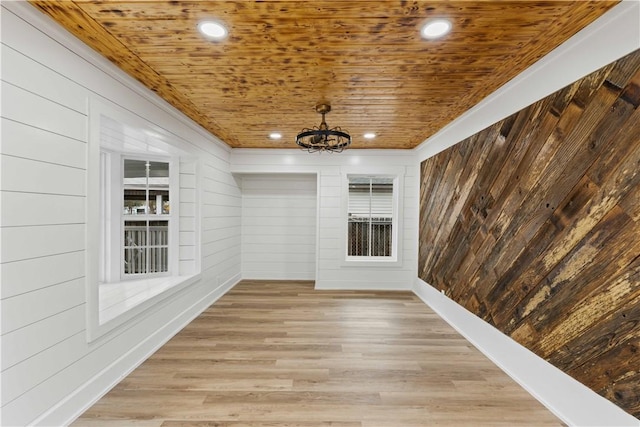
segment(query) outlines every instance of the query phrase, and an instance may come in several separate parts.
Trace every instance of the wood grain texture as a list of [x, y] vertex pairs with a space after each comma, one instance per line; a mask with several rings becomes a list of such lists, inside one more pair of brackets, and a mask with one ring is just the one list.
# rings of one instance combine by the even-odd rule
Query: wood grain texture
[[640, 51], [636, 51], [421, 163], [419, 276], [491, 324], [633, 415], [640, 417], [640, 243], [640, 60]]
[[209, 308], [113, 389], [75, 422], [73, 426], [129, 426], [160, 427], [193, 426], [348, 427], [450, 425], [525, 426], [562, 425], [556, 418], [481, 354], [410, 292], [314, 291], [312, 282], [251, 281], [244, 280]]
[[[295, 148], [294, 137], [302, 128], [317, 126], [321, 119], [313, 108], [321, 99], [333, 105], [327, 124], [351, 131], [354, 148], [413, 148], [614, 6], [619, 1], [412, 1], [326, 0], [322, 1], [282, 0], [258, 1], [71, 1], [29, 0], [64, 27], [232, 147]], [[426, 41], [419, 37], [419, 28], [425, 20], [445, 16], [453, 22], [453, 31], [442, 40]], [[205, 40], [196, 32], [197, 23], [205, 18], [222, 20], [231, 33], [227, 40], [216, 43]], [[267, 135], [276, 129], [284, 135], [280, 141], [268, 140]], [[379, 137], [366, 142], [361, 135], [373, 131]]]

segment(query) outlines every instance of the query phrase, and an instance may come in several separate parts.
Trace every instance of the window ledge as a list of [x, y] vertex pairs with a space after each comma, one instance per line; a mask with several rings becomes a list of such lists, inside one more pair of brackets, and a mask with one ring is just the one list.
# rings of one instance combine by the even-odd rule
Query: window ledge
[[109, 283], [102, 283], [98, 286], [99, 292], [99, 325], [91, 340], [104, 334], [127, 322], [176, 292], [200, 280], [201, 274], [187, 276], [168, 276], [135, 280], [131, 280]]
[[398, 267], [402, 265], [402, 263], [399, 259], [395, 258], [379, 257], [381, 258], [371, 257], [360, 257], [358, 258], [348, 258], [342, 262], [342, 267], [353, 268], [364, 268], [362, 267], [371, 268], [383, 268]]

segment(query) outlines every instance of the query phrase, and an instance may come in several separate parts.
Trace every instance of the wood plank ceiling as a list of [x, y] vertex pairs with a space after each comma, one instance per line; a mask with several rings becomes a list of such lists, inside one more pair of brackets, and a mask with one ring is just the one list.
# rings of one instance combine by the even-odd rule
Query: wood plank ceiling
[[[413, 148], [614, 6], [619, 1], [380, 1], [360, 0], [338, 1], [274, 0], [266, 1], [30, 1], [71, 32], [232, 147], [295, 148], [295, 136], [302, 128], [317, 126], [321, 120], [314, 108], [319, 101], [328, 101], [334, 109], [326, 116], [329, 127], [340, 126], [353, 136], [352, 148]], [[422, 24], [432, 18], [448, 18], [453, 24], [452, 32], [438, 40], [423, 40], [418, 33]], [[221, 42], [208, 41], [197, 32], [197, 24], [203, 19], [217, 19], [229, 29], [229, 37]], [[276, 142], [267, 137], [270, 132], [279, 131], [284, 137]], [[377, 138], [366, 141], [362, 136], [366, 132], [376, 132]]]

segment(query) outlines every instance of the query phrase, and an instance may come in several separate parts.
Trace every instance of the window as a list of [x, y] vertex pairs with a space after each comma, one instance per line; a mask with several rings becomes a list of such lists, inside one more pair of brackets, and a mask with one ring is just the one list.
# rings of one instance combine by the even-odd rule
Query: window
[[87, 259], [86, 266], [87, 288], [87, 339], [91, 341], [103, 337], [107, 332], [132, 321], [180, 290], [199, 281], [201, 268], [198, 208], [199, 202], [197, 154], [189, 142], [117, 106], [92, 98], [90, 105], [90, 132], [87, 161]]
[[392, 259], [396, 258], [397, 234], [395, 216], [397, 198], [394, 191], [396, 178], [387, 176], [369, 176], [349, 175], [348, 180], [347, 244], [347, 257], [387, 258]]
[[173, 194], [177, 185], [174, 176], [178, 174], [176, 163], [170, 159], [140, 157], [102, 149], [100, 166], [101, 186], [101, 215], [100, 264], [99, 283], [111, 283], [127, 280], [164, 276], [174, 273], [176, 246], [171, 244], [175, 238], [176, 231], [171, 206], [172, 201], [176, 202], [177, 196]]
[[124, 237], [123, 246], [122, 273], [123, 277], [130, 277], [160, 273], [167, 273], [169, 269], [169, 227], [170, 215], [169, 192], [170, 164], [166, 162], [156, 162], [148, 160], [125, 159], [123, 170], [123, 229]]

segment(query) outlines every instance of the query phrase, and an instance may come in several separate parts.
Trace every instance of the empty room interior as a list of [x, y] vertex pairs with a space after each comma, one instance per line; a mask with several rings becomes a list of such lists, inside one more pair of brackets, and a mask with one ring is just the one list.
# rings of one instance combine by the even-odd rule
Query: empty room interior
[[305, 1], [31, 0], [1, 2], [0, 272], [0, 426], [266, 427], [553, 426], [640, 426], [640, 1], [565, 1]]

